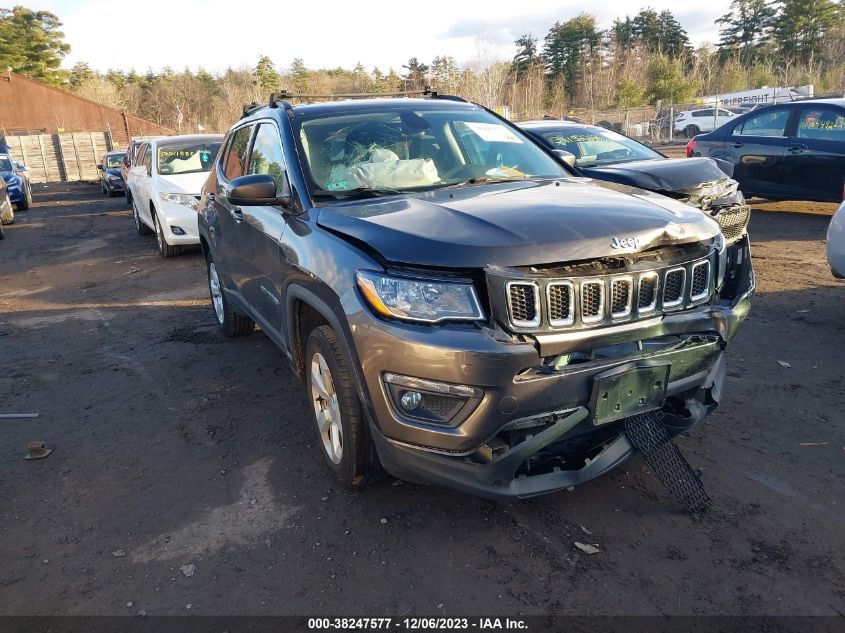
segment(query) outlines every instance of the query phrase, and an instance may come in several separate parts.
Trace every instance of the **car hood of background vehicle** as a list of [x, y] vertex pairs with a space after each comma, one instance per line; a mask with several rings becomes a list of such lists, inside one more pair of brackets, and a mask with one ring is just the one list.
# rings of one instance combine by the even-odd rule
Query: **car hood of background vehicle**
[[602, 166], [578, 168], [584, 175], [613, 182], [635, 186], [654, 191], [677, 191], [694, 189], [702, 184], [731, 177], [733, 173], [733, 166], [730, 162], [703, 157], [695, 158], [642, 160]]
[[192, 173], [169, 175], [163, 175], [159, 174], [157, 177], [157, 186], [160, 191], [170, 193], [186, 193], [194, 195], [199, 195], [208, 177], [208, 172], [196, 172]]
[[[319, 209], [318, 225], [374, 248], [388, 262], [434, 267], [471, 268], [541, 264], [591, 259], [628, 253], [664, 244], [692, 242], [715, 237], [719, 232], [719, 226], [699, 211], [663, 196], [624, 186], [572, 178], [554, 182], [505, 183], [441, 190], [416, 195], [333, 204]], [[612, 248], [611, 241], [615, 238], [639, 238], [640, 248]]]

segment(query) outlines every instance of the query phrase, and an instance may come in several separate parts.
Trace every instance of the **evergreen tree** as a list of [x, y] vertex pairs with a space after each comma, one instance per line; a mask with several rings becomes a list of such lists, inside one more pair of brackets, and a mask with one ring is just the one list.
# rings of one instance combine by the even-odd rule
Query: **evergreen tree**
[[296, 93], [305, 93], [308, 91], [309, 81], [309, 72], [302, 58], [295, 58], [292, 63], [290, 71], [292, 76], [294, 85], [293, 88]]
[[403, 77], [406, 90], [421, 90], [426, 84], [427, 79], [426, 77], [429, 70], [429, 66], [419, 61], [416, 57], [412, 57], [403, 67], [408, 71]]
[[437, 56], [432, 60], [431, 71], [431, 75], [438, 86], [444, 86], [451, 83], [456, 79], [458, 72], [457, 62], [452, 56]]
[[737, 52], [743, 66], [748, 67], [756, 60], [760, 49], [768, 39], [776, 12], [774, 8], [764, 0], [733, 0], [730, 6], [730, 11], [716, 21], [721, 26], [719, 48], [723, 58], [728, 53]]
[[78, 62], [71, 68], [68, 82], [72, 91], [76, 89], [88, 80], [95, 76], [96, 74], [86, 62]]
[[638, 42], [643, 44], [648, 51], [655, 52], [662, 52], [673, 57], [679, 56], [691, 50], [689, 40], [686, 32], [669, 9], [658, 14], [653, 8], [644, 8], [630, 22], [630, 26], [625, 26], [630, 29], [628, 33], [624, 33], [626, 37], [632, 36]]
[[571, 99], [576, 95], [577, 80], [579, 79], [581, 62], [585, 59], [591, 60], [599, 42], [600, 36], [596, 28], [595, 18], [591, 15], [584, 13], [563, 23], [558, 22], [551, 28], [544, 40], [543, 60], [548, 74], [554, 79], [564, 78], [566, 94]]
[[61, 85], [69, 73], [60, 68], [61, 62], [71, 47], [63, 41], [64, 33], [59, 29], [62, 25], [57, 16], [47, 11], [35, 11], [22, 6], [17, 6], [13, 9], [0, 9], [0, 68], [4, 69], [10, 67], [15, 72], [54, 85]]
[[519, 79], [538, 58], [537, 51], [537, 39], [530, 34], [524, 34], [514, 42], [517, 47], [517, 52], [513, 59], [512, 66], [512, 70]]
[[616, 42], [623, 51], [630, 51], [636, 43], [637, 37], [633, 21], [628, 15], [623, 19], [618, 19], [614, 20], [611, 30]]
[[779, 11], [773, 22], [773, 34], [779, 46], [782, 58], [806, 62], [819, 54], [826, 33], [842, 23], [843, 9], [832, 0], [780, 0], [778, 4]]
[[262, 54], [253, 72], [257, 83], [262, 92], [269, 95], [270, 93], [278, 91], [281, 85], [281, 78], [272, 61], [268, 56]]

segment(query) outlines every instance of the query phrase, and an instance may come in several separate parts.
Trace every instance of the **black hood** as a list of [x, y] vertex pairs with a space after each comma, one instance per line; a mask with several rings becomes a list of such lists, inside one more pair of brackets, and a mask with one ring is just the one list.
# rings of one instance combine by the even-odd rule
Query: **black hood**
[[[441, 190], [416, 195], [333, 204], [320, 209], [318, 224], [337, 233], [353, 238], [374, 248], [386, 261], [434, 267], [471, 268], [541, 264], [590, 259], [632, 252], [663, 244], [692, 242], [712, 238], [719, 233], [718, 225], [696, 209], [660, 195], [610, 184], [599, 186], [583, 179], [574, 178], [559, 181], [512, 183]], [[622, 239], [638, 238], [638, 246], [611, 247], [612, 238]]]
[[679, 191], [693, 189], [705, 183], [724, 179], [733, 175], [733, 166], [730, 162], [703, 157], [696, 158], [644, 160], [620, 163], [612, 165], [578, 168], [587, 177], [634, 186], [653, 191]]

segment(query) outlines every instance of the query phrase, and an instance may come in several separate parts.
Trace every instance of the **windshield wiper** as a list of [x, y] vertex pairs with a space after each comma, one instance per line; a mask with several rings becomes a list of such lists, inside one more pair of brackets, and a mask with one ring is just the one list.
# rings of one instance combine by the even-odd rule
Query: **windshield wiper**
[[403, 193], [399, 190], [364, 187], [353, 188], [353, 189], [333, 191], [320, 189], [311, 195], [315, 199], [334, 199], [338, 200], [345, 199], [376, 198], [391, 195], [397, 195]]
[[459, 188], [467, 185], [500, 183], [515, 182], [524, 182], [532, 180], [526, 177], [521, 178], [511, 177], [501, 178], [485, 176], [478, 176], [466, 180], [448, 184], [441, 188]]

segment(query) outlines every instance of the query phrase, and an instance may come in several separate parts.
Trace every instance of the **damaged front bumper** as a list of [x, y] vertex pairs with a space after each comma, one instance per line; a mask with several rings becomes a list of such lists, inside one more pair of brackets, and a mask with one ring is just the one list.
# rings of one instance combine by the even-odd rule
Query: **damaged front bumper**
[[[366, 348], [362, 360], [371, 401], [372, 433], [381, 462], [388, 472], [402, 479], [442, 485], [489, 498], [524, 498], [570, 488], [595, 478], [618, 466], [636, 451], [624, 431], [625, 416], [646, 411], [662, 411], [661, 418], [670, 436], [686, 431], [715, 409], [722, 397], [726, 363], [724, 350], [749, 312], [755, 282], [745, 238], [729, 250], [732, 267], [720, 300], [646, 322], [537, 338], [534, 343], [517, 344], [491, 340], [490, 332], [471, 334], [471, 329], [433, 331], [416, 337], [409, 330], [404, 337], [414, 353], [395, 349], [397, 340], [379, 327], [368, 327], [357, 349]], [[385, 372], [431, 379], [473, 388], [479, 393], [470, 398], [453, 425], [434, 425], [405, 417], [397, 403], [397, 397], [384, 382]], [[644, 367], [665, 367], [665, 384], [661, 385], [657, 404], [645, 398], [638, 410], [638, 379], [620, 386], [623, 399], [629, 383], [635, 402], [624, 404], [617, 417], [600, 410], [601, 387], [615, 375], [629, 381]], [[591, 358], [583, 362], [551, 366], [548, 360], [580, 350], [594, 350]]]

